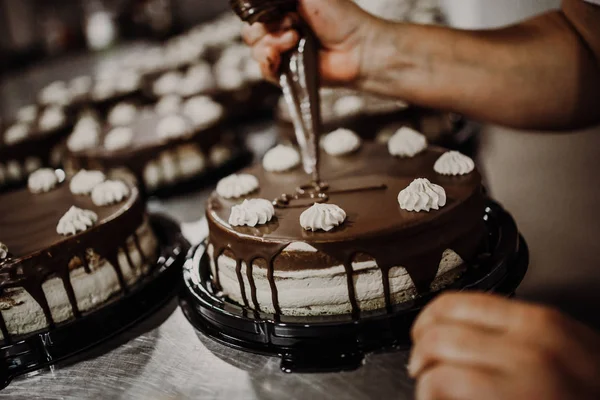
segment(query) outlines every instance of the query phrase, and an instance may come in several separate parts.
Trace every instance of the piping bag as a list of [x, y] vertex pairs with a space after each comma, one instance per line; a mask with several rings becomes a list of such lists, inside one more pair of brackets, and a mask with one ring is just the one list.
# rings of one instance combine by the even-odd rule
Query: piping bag
[[[318, 64], [319, 44], [318, 40], [308, 25], [301, 20], [296, 28], [300, 35], [300, 40], [296, 47], [283, 55], [279, 73], [279, 81], [283, 91], [284, 98], [290, 112], [296, 136], [301, 152], [305, 172], [310, 176], [315, 187], [319, 187], [321, 183], [319, 172], [319, 138], [322, 128], [319, 88], [320, 84]], [[278, 22], [288, 14], [297, 11], [298, 0], [230, 0], [231, 7], [242, 20], [251, 24], [256, 22], [267, 23]]]

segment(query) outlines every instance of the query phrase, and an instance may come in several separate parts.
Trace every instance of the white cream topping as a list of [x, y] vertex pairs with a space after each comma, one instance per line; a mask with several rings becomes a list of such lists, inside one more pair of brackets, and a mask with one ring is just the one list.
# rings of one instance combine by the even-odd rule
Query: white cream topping
[[4, 243], [0, 242], [0, 261], [7, 259], [8, 255], [8, 248]]
[[94, 187], [101, 183], [105, 181], [106, 178], [104, 173], [100, 171], [92, 170], [81, 170], [76, 174], [75, 174], [71, 180], [69, 185], [71, 193], [75, 195], [89, 195], [92, 191]]
[[155, 109], [156, 113], [160, 115], [164, 115], [175, 114], [179, 112], [183, 101], [181, 97], [177, 95], [168, 95], [161, 98], [156, 104]]
[[215, 87], [215, 79], [213, 75], [211, 67], [208, 63], [200, 63], [190, 67], [185, 76], [179, 83], [179, 93], [183, 96], [188, 96], [199, 93], [205, 92]]
[[438, 174], [456, 176], [469, 174], [475, 169], [475, 163], [471, 158], [457, 151], [448, 151], [438, 158], [434, 165], [434, 169]]
[[192, 133], [192, 130], [190, 125], [186, 119], [178, 115], [170, 115], [165, 117], [160, 120], [157, 126], [157, 133], [160, 138], [165, 139], [172, 139], [184, 137]]
[[114, 151], [122, 149], [128, 146], [132, 143], [134, 134], [132, 129], [128, 127], [117, 127], [108, 132], [108, 133], [104, 139], [104, 147], [108, 150]]
[[39, 99], [42, 104], [46, 105], [55, 104], [60, 105], [64, 105], [68, 103], [70, 98], [69, 91], [65, 82], [63, 81], [55, 81], [42, 89], [39, 95]]
[[398, 201], [402, 209], [408, 211], [413, 211], [418, 212], [425, 211], [429, 212], [431, 209], [436, 210], [446, 205], [447, 200], [445, 190], [441, 186], [431, 183], [428, 179], [422, 178], [417, 178], [409, 186], [401, 191], [398, 196]]
[[91, 196], [93, 203], [97, 206], [105, 206], [115, 204], [121, 202], [129, 196], [129, 188], [125, 183], [119, 180], [108, 180], [98, 184], [92, 189]]
[[324, 136], [321, 141], [321, 146], [327, 154], [334, 156], [343, 156], [354, 152], [360, 148], [362, 141], [360, 137], [354, 132], [348, 129], [340, 128]]
[[4, 134], [4, 140], [5, 144], [10, 145], [18, 143], [26, 139], [28, 135], [30, 130], [28, 125], [23, 123], [19, 123], [14, 125], [13, 125], [6, 130]]
[[224, 67], [224, 68], [216, 70], [216, 76], [217, 84], [220, 89], [225, 90], [231, 91], [240, 89], [244, 84], [244, 78], [243, 74], [239, 69], [231, 67]]
[[71, 97], [80, 97], [85, 95], [89, 93], [91, 89], [93, 84], [93, 79], [89, 76], [80, 76], [71, 80], [69, 84], [69, 92]]
[[31, 193], [35, 194], [48, 192], [55, 188], [59, 182], [58, 178], [54, 170], [49, 168], [43, 168], [39, 169], [31, 174], [28, 179], [28, 187]]
[[229, 219], [229, 224], [233, 226], [245, 226], [256, 227], [254, 226], [265, 224], [273, 218], [275, 211], [271, 202], [264, 199], [246, 199], [242, 204], [232, 207], [231, 213]]
[[116, 89], [114, 79], [105, 78], [97, 81], [94, 86], [92, 90], [92, 97], [96, 100], [106, 100], [112, 96], [116, 93]]
[[292, 147], [280, 144], [267, 152], [264, 157], [262, 163], [265, 170], [272, 172], [282, 172], [290, 170], [300, 165], [301, 160], [298, 151]]
[[405, 157], [413, 157], [427, 148], [427, 141], [425, 136], [418, 132], [408, 127], [402, 127], [388, 140], [388, 147], [389, 153], [394, 156]]
[[38, 112], [38, 107], [35, 104], [24, 106], [19, 109], [17, 113], [17, 119], [19, 122], [28, 123], [33, 123], [35, 120], [37, 116]]
[[336, 116], [340, 117], [344, 117], [359, 114], [365, 105], [364, 101], [361, 97], [352, 95], [348, 95], [340, 98], [333, 103], [333, 111]]
[[91, 123], [85, 123], [77, 126], [73, 132], [67, 140], [67, 147], [70, 151], [75, 152], [81, 151], [93, 148], [98, 146], [100, 140], [99, 135], [100, 126], [96, 126]]
[[340, 225], [346, 220], [346, 214], [344, 210], [338, 206], [333, 204], [322, 204], [316, 203], [300, 215], [300, 224], [305, 230], [312, 231], [322, 230], [327, 232]]
[[58, 234], [65, 236], [75, 235], [76, 233], [84, 231], [91, 227], [97, 222], [98, 218], [97, 214], [90, 210], [81, 209], [73, 205], [61, 218], [58, 223], [56, 230]]
[[258, 179], [254, 176], [249, 174], [234, 174], [220, 180], [217, 185], [216, 190], [218, 195], [226, 199], [237, 198], [244, 196], [258, 189], [259, 185]]
[[131, 124], [135, 119], [138, 113], [137, 106], [131, 103], [121, 102], [115, 106], [111, 109], [108, 115], [108, 121], [110, 125], [117, 126], [123, 126]]
[[176, 94], [182, 79], [182, 74], [176, 71], [172, 71], [166, 73], [162, 75], [154, 82], [153, 86], [153, 90], [155, 94], [159, 96], [163, 96], [169, 94]]
[[196, 128], [207, 128], [213, 125], [220, 120], [224, 113], [224, 109], [222, 105], [214, 101], [210, 97], [204, 96], [196, 96], [186, 101], [183, 105], [182, 111], [184, 115], [191, 119]]
[[123, 93], [131, 92], [137, 90], [140, 85], [141, 79], [141, 75], [137, 72], [133, 70], [126, 70], [121, 72], [118, 76], [116, 83], [117, 90]]
[[61, 127], [64, 123], [66, 118], [64, 111], [62, 107], [56, 106], [51, 106], [46, 109], [42, 114], [39, 121], [39, 128], [43, 131], [47, 131], [54, 130]]
[[244, 74], [246, 79], [251, 82], [263, 80], [262, 72], [260, 68], [260, 64], [253, 59], [248, 59], [244, 67]]

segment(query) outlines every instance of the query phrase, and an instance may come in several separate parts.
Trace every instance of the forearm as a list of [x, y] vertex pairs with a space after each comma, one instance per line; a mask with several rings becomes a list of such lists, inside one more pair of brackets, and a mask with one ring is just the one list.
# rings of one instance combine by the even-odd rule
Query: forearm
[[[597, 55], [600, 49], [586, 39], [597, 32], [582, 32], [591, 25], [583, 21], [581, 26], [574, 25], [567, 15], [570, 11], [568, 7], [564, 12], [553, 12], [508, 28], [485, 31], [460, 31], [447, 28], [385, 23], [374, 33], [362, 64], [362, 78], [358, 84], [362, 89], [403, 98], [415, 104], [458, 112], [479, 120], [525, 129], [569, 129], [600, 122], [600, 68]], [[573, 10], [575, 14], [580, 15], [580, 10]]]

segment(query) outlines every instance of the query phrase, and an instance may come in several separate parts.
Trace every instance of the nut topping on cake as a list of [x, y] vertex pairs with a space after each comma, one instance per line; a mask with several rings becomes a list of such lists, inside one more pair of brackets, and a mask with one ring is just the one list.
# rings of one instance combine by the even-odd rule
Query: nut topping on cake
[[303, 212], [300, 216], [300, 224], [305, 230], [312, 231], [322, 230], [327, 232], [340, 225], [345, 221], [346, 217], [345, 211], [337, 205], [329, 204], [323, 204], [315, 203], [313, 206]]
[[445, 190], [441, 186], [431, 183], [428, 179], [422, 178], [417, 178], [409, 186], [401, 191], [398, 196], [398, 201], [402, 210], [419, 212], [424, 211], [437, 210], [446, 204], [446, 195]]
[[262, 163], [265, 170], [272, 172], [282, 172], [290, 170], [296, 167], [300, 164], [300, 156], [297, 150], [292, 147], [283, 145], [278, 145], [267, 152], [264, 157]]
[[72, 194], [79, 195], [89, 195], [92, 191], [94, 187], [101, 183], [105, 181], [106, 178], [104, 173], [100, 171], [85, 170], [81, 170], [70, 180], [70, 190]]
[[469, 157], [457, 151], [449, 151], [440, 156], [434, 165], [434, 169], [438, 174], [456, 176], [469, 174], [474, 170], [475, 166], [474, 161]]
[[28, 187], [31, 193], [43, 193], [48, 192], [55, 188], [59, 182], [59, 180], [54, 170], [49, 168], [43, 168], [39, 169], [31, 174], [28, 179]]
[[427, 148], [427, 141], [425, 136], [414, 130], [408, 127], [402, 127], [391, 137], [388, 143], [388, 149], [391, 155], [406, 158], [413, 157]]
[[321, 141], [321, 146], [327, 154], [334, 156], [343, 156], [354, 152], [360, 148], [362, 142], [359, 136], [351, 130], [340, 128], [326, 135]]
[[275, 212], [272, 204], [270, 201], [263, 199], [247, 199], [241, 204], [233, 207], [229, 218], [229, 224], [233, 226], [247, 226], [254, 227], [257, 225], [267, 224], [273, 217]]
[[89, 210], [84, 210], [74, 206], [72, 206], [59, 221], [57, 228], [57, 233], [64, 236], [74, 235], [79, 232], [83, 232], [94, 225], [98, 219], [97, 214]]
[[96, 206], [105, 206], [118, 203], [124, 200], [129, 194], [129, 188], [124, 182], [117, 180], [110, 180], [97, 184], [91, 192], [91, 199]]
[[229, 199], [242, 197], [258, 189], [259, 185], [257, 178], [255, 176], [248, 174], [234, 174], [222, 179], [218, 182], [216, 190], [219, 195], [224, 198]]

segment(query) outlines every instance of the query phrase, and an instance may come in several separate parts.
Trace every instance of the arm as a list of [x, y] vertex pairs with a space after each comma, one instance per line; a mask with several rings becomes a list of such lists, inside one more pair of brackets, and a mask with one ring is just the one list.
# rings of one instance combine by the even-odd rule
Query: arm
[[587, 4], [580, 0], [565, 0], [562, 11], [551, 12], [507, 28], [484, 31], [460, 31], [447, 28], [388, 23], [373, 31], [367, 43], [361, 63], [361, 74], [357, 83], [360, 88], [383, 94], [398, 96], [416, 104], [455, 111], [476, 119], [524, 129], [571, 129], [600, 122], [600, 7]]

